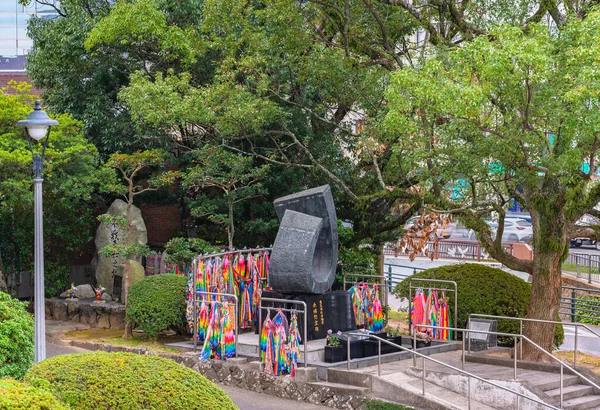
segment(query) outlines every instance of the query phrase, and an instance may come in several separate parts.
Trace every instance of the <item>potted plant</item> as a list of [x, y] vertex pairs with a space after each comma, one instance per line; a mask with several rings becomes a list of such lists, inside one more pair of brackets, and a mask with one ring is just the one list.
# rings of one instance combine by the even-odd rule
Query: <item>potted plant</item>
[[325, 362], [332, 363], [339, 362], [344, 360], [344, 349], [341, 343], [340, 336], [343, 334], [339, 330], [336, 335], [333, 335], [333, 332], [330, 328], [327, 332], [328, 334], [326, 339], [325, 354]]

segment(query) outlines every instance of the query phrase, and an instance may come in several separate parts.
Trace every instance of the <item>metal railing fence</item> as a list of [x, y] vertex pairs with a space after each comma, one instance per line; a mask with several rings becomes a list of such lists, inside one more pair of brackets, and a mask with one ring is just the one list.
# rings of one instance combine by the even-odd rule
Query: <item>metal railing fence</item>
[[[577, 351], [578, 339], [578, 328], [584, 328], [596, 337], [600, 338], [600, 334], [593, 329], [586, 325], [581, 323], [572, 323], [546, 320], [522, 318], [509, 317], [493, 315], [479, 314], [470, 314], [468, 321], [469, 324], [472, 317], [487, 318], [504, 320], [508, 320], [519, 321], [520, 325], [519, 329], [520, 335], [518, 336], [523, 336], [523, 322], [533, 322], [540, 323], [559, 324], [565, 326], [570, 326], [575, 327], [574, 350], [573, 366], [576, 366]], [[520, 348], [520, 355], [522, 358], [522, 345], [521, 343]], [[541, 349], [547, 353], [544, 349]], [[560, 360], [557, 357], [556, 360]]]
[[[552, 405], [531, 397], [529, 397], [522, 393], [511, 389], [471, 373], [464, 370], [464, 341], [463, 344], [463, 370], [428, 356], [419, 352], [414, 349], [410, 349], [374, 335], [359, 333], [345, 333], [348, 337], [347, 350], [347, 368], [349, 371], [351, 367], [350, 344], [350, 337], [367, 337], [378, 341], [378, 376], [381, 376], [381, 342], [385, 343], [403, 351], [413, 352], [413, 364], [416, 368], [416, 357], [422, 357], [422, 395], [425, 396], [426, 387], [425, 380], [425, 362], [427, 360], [455, 371], [463, 375], [467, 376], [467, 391], [468, 409], [471, 410], [471, 388], [470, 384], [471, 378], [475, 379], [516, 395], [517, 399], [517, 408], [519, 408], [519, 398], [523, 398], [537, 403], [551, 409], [558, 410], [562, 409]], [[416, 342], [413, 338], [413, 346], [416, 346]], [[483, 331], [471, 331], [473, 332], [484, 333]], [[450, 330], [455, 328], [446, 328]], [[562, 388], [561, 390], [561, 399], [562, 397]]]
[[[588, 283], [600, 283], [600, 254], [585, 254], [569, 253], [563, 265], [563, 271], [574, 273], [578, 278], [587, 279]], [[568, 266], [570, 265], [576, 265], [574, 266]]]
[[[429, 241], [422, 252], [417, 253], [417, 256], [424, 257], [433, 255], [433, 259], [447, 258], [451, 259], [474, 260], [480, 261], [491, 259], [484, 247], [479, 242], [455, 241], [444, 240], [436, 242]], [[391, 256], [407, 255], [399, 249], [397, 243], [387, 243], [384, 247], [384, 254]], [[501, 245], [507, 253], [512, 254], [513, 243], [506, 242]], [[425, 248], [427, 251], [427, 256], [425, 253]]]
[[[586, 322], [593, 321], [600, 322], [600, 290], [563, 286], [563, 292], [560, 303], [560, 315], [568, 319], [573, 323], [580, 322], [584, 319], [591, 319]], [[565, 296], [565, 290], [571, 294], [569, 296]]]
[[[564, 371], [565, 368], [593, 387], [600, 390], [600, 386], [570, 366], [566, 364], [561, 360], [547, 351], [527, 337], [522, 334], [514, 334], [481, 330], [467, 329], [426, 325], [421, 325], [422, 327], [435, 329], [449, 330], [463, 333], [462, 342], [462, 365], [464, 370], [465, 354], [465, 334], [470, 343], [469, 333], [473, 333], [486, 334], [499, 336], [514, 337], [515, 350], [517, 345], [517, 338], [521, 338], [521, 348], [525, 341], [560, 365], [560, 408], [563, 409]], [[517, 380], [518, 356], [515, 352], [514, 357], [514, 378]], [[416, 359], [413, 355], [413, 363], [416, 367]], [[554, 408], [553, 406], [537, 401], [541, 404], [544, 404], [549, 407]], [[416, 332], [413, 336], [416, 347]], [[479, 316], [487, 316], [485, 315], [476, 315]], [[530, 397], [526, 399], [532, 400]], [[517, 409], [519, 405], [517, 401]], [[534, 321], [532, 318], [530, 321]], [[470, 345], [469, 350], [470, 353]]]

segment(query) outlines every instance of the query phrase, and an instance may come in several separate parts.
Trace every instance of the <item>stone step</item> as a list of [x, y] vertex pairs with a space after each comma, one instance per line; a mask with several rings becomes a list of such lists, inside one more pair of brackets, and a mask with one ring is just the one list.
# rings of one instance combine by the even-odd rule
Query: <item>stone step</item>
[[[588, 395], [594, 392], [594, 388], [591, 386], [579, 384], [568, 386], [563, 388], [563, 401], [567, 400]], [[558, 401], [560, 400], [560, 388], [545, 391], [546, 394]]]
[[307, 383], [310, 385], [323, 388], [326, 387], [333, 391], [336, 394], [341, 395], [345, 395], [362, 396], [370, 393], [371, 389], [367, 387], [354, 386], [338, 383], [320, 381], [316, 382]]
[[[560, 376], [548, 373], [546, 377], [542, 378], [529, 378], [528, 381], [536, 387], [542, 390], [542, 391], [546, 391], [560, 388]], [[574, 375], [564, 375], [563, 380], [563, 387], [571, 386], [579, 383], [579, 377]]]
[[331, 369], [327, 369], [327, 382], [338, 383], [348, 385], [371, 388], [372, 377], [370, 374], [362, 373], [355, 371], [351, 371], [329, 368]]
[[447, 389], [428, 382], [426, 382], [425, 396], [422, 395], [422, 380], [408, 375], [404, 373], [396, 373], [383, 377], [374, 376], [372, 382], [372, 395], [376, 397], [416, 408], [429, 409], [464, 410], [469, 408], [472, 410], [492, 410], [496, 408], [474, 400], [471, 400], [470, 406], [468, 398], [463, 395], [455, 393]]
[[588, 396], [579, 397], [564, 401], [563, 404], [563, 410], [587, 410], [596, 407], [600, 406], [600, 395], [586, 395]]

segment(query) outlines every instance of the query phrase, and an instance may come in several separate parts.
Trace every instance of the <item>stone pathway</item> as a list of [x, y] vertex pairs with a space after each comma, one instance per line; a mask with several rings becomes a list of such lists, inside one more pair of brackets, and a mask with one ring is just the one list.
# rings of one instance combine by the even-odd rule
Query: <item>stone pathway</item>
[[328, 407], [290, 400], [282, 399], [272, 396], [241, 389], [235, 387], [218, 384], [218, 386], [224, 390], [235, 404], [239, 407], [240, 410], [283, 410], [287, 409], [300, 410], [322, 410]]

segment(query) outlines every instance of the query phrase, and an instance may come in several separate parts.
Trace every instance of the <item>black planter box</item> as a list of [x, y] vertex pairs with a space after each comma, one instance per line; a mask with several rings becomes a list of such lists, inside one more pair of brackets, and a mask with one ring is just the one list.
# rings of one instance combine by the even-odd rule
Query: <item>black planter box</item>
[[[365, 357], [376, 356], [378, 353], [378, 341], [372, 339], [368, 341], [365, 341], [364, 345], [365, 353]], [[382, 341], [381, 344], [381, 354], [386, 354], [400, 352], [402, 351], [402, 349], [388, 344]], [[388, 337], [387, 340], [398, 345], [402, 345], [402, 338], [400, 335], [395, 337]]]
[[344, 361], [346, 356], [346, 349], [342, 346], [325, 346], [325, 362], [330, 363], [334, 363]]
[[[365, 356], [364, 348], [365, 340], [352, 340], [351, 338], [350, 345], [350, 359], [362, 358], [366, 357]], [[342, 338], [341, 345], [344, 350], [344, 360], [347, 360], [347, 341]]]

